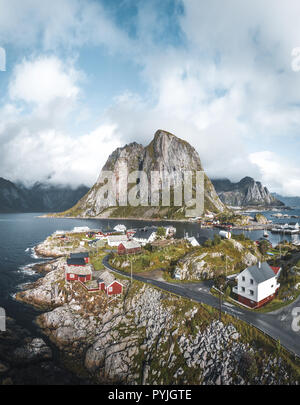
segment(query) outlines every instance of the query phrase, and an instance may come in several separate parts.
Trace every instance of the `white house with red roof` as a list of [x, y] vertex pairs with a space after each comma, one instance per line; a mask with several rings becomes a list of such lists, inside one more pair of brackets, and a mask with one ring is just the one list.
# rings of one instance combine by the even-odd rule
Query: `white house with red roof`
[[275, 297], [280, 286], [278, 279], [281, 271], [281, 267], [271, 267], [267, 262], [259, 263], [258, 264], [247, 268], [236, 277], [237, 282], [237, 286], [233, 288], [233, 292], [237, 294], [238, 298], [238, 301], [247, 306], [253, 308], [258, 308], [264, 305]]

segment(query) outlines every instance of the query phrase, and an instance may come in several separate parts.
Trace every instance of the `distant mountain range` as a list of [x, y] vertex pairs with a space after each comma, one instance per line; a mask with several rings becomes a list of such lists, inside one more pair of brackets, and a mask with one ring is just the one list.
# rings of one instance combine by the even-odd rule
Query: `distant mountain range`
[[288, 197], [282, 196], [276, 193], [272, 193], [273, 196], [277, 199], [278, 199], [288, 206], [294, 208], [300, 208], [300, 197], [294, 196], [296, 197]]
[[225, 204], [230, 206], [249, 207], [279, 207], [284, 206], [284, 202], [281, 201], [271, 194], [268, 189], [259, 182], [250, 177], [246, 177], [236, 183], [231, 182], [229, 179], [217, 179], [211, 180], [219, 197], [221, 201]]
[[22, 185], [16, 184], [8, 180], [0, 178], [0, 213], [23, 212], [58, 212], [63, 211], [71, 207], [88, 192], [89, 188], [85, 186], [80, 186], [74, 189], [69, 186], [55, 186], [48, 184], [37, 183], [28, 188]]

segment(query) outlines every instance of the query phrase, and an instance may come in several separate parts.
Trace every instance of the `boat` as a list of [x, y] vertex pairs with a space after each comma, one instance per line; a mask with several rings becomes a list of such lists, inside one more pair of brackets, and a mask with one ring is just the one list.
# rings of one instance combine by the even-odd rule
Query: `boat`
[[269, 236], [268, 232], [265, 230], [263, 236], [266, 238], [270, 237]]

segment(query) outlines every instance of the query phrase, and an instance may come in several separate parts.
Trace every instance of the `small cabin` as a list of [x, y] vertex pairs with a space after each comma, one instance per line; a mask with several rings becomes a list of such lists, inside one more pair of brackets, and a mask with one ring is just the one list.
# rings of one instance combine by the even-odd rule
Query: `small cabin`
[[77, 265], [67, 265], [65, 269], [65, 277], [66, 281], [79, 281], [83, 283], [85, 283], [92, 280], [92, 270], [90, 266], [88, 265], [81, 266]]
[[116, 296], [122, 294], [123, 290], [123, 286], [119, 281], [115, 280], [108, 284], [103, 280], [99, 280], [99, 290], [104, 291], [105, 291], [108, 296]]
[[140, 244], [134, 241], [129, 241], [127, 242], [123, 242], [119, 244], [118, 249], [118, 253], [119, 255], [130, 254], [134, 254], [139, 253], [141, 252], [141, 248]]
[[71, 253], [70, 255], [70, 259], [83, 259], [87, 265], [88, 262], [89, 264], [90, 259], [89, 261], [89, 252], [80, 252], [78, 253]]

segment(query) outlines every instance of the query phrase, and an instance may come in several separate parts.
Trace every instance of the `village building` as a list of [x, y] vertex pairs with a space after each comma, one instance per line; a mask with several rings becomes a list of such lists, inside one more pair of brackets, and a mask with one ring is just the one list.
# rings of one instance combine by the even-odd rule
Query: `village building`
[[264, 305], [275, 297], [280, 286], [278, 279], [281, 269], [277, 267], [272, 268], [267, 262], [259, 263], [258, 264], [247, 268], [236, 277], [237, 282], [237, 286], [233, 288], [233, 292], [237, 294], [238, 298], [238, 301], [247, 306], [253, 308], [258, 308]]
[[187, 237], [185, 238], [187, 241], [188, 242], [192, 245], [191, 246], [195, 247], [200, 246], [200, 245], [196, 238], [192, 236], [193, 237]]
[[134, 241], [127, 241], [119, 244], [118, 249], [118, 254], [120, 255], [129, 254], [133, 254], [140, 253], [141, 251], [141, 246], [138, 242]]
[[146, 227], [144, 228], [138, 229], [136, 233], [133, 236], [133, 240], [137, 242], [142, 246], [144, 246], [149, 243], [152, 243], [156, 238], [157, 232], [156, 234], [157, 228], [155, 227]]
[[176, 233], [176, 228], [172, 226], [167, 226], [166, 228], [165, 226], [166, 232], [166, 237], [171, 237], [175, 235]]
[[90, 264], [86, 264], [85, 260], [81, 258], [77, 259], [67, 259], [67, 264], [65, 267], [65, 277], [66, 281], [80, 281], [83, 283], [85, 283], [92, 280], [92, 267]]
[[70, 256], [71, 259], [82, 259], [86, 262], [84, 263], [89, 263], [90, 259], [89, 261], [89, 252], [80, 252], [78, 253], [71, 253]]
[[104, 291], [109, 297], [121, 295], [123, 291], [123, 285], [118, 281], [115, 278], [108, 270], [103, 270], [101, 271], [95, 272], [95, 278], [97, 278], [97, 281], [99, 286], [99, 290]]
[[132, 229], [126, 231], [126, 236], [127, 234], [128, 239], [132, 239], [132, 237], [136, 232], [136, 230]]
[[127, 235], [111, 235], [107, 237], [107, 241], [108, 245], [112, 247], [116, 247], [119, 246], [120, 243], [127, 242], [128, 240], [128, 239]]
[[175, 239], [164, 239], [162, 240], [155, 240], [155, 241], [151, 243], [151, 247], [153, 251], [155, 250], [159, 250], [171, 245], [174, 244]]
[[114, 229], [117, 233], [118, 232], [125, 233], [127, 228], [126, 227], [126, 226], [122, 224], [119, 224], [115, 226]]

